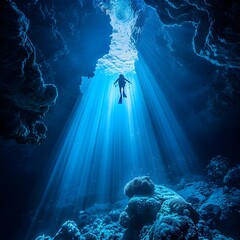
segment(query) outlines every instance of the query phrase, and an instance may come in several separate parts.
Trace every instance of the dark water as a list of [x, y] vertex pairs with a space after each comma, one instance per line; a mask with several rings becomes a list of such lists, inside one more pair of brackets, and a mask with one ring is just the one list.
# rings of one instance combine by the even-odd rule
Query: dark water
[[[165, 16], [158, 15], [154, 9], [144, 5], [142, 1], [118, 1], [101, 5], [103, 11], [85, 3], [77, 13], [73, 6], [64, 8], [64, 3], [55, 3], [57, 27], [61, 34], [61, 39], [56, 38], [55, 42], [64, 41], [68, 47], [68, 54], [54, 59], [47, 58], [46, 52], [53, 56], [47, 46], [43, 46], [44, 38], [40, 32], [48, 32], [39, 26], [36, 16], [32, 16], [30, 12], [39, 11], [45, 2], [41, 0], [37, 5], [29, 6], [16, 2], [18, 6], [28, 17], [35, 26], [28, 31], [31, 38], [36, 40], [37, 60], [42, 63], [43, 77], [56, 85], [58, 89], [58, 101], [45, 116], [45, 123], [48, 128], [47, 139], [40, 145], [20, 145], [11, 140], [1, 140], [0, 154], [1, 158], [2, 217], [3, 239], [31, 239], [46, 240], [43, 234], [55, 240], [86, 239], [240, 239], [240, 234], [237, 225], [239, 221], [240, 199], [239, 181], [240, 177], [239, 162], [240, 141], [239, 114], [239, 68], [230, 62], [222, 64], [221, 54], [228, 56], [227, 48], [218, 56], [217, 50], [214, 56], [205, 57], [206, 52], [199, 53], [194, 38], [198, 34], [195, 20], [206, 16], [194, 8], [195, 17], [180, 24], [177, 17], [174, 23], [165, 25]], [[114, 83], [121, 72], [128, 81], [124, 87], [126, 98], [120, 95], [118, 86], [114, 87]], [[222, 38], [219, 44], [227, 37], [213, 30], [214, 40]], [[204, 44], [218, 49], [209, 35]], [[133, 193], [130, 197], [124, 186], [135, 177], [136, 179], [127, 186]], [[219, 25], [223, 25], [214, 11], [209, 8]], [[236, 35], [230, 34], [233, 49]], [[146, 181], [139, 176], [149, 176]], [[60, 47], [56, 53], [60, 54]]]

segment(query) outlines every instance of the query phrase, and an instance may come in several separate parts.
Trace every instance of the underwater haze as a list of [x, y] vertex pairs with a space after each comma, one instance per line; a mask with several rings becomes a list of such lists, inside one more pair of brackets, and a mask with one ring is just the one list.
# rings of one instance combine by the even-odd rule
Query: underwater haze
[[240, 220], [240, 109], [240, 5], [238, 1], [158, 0], [72, 0], [68, 2], [61, 0], [1, 1], [1, 41], [0, 59], [1, 63], [0, 90], [0, 131], [1, 187], [2, 191], [1, 206], [1, 240], [161, 240], [178, 240], [182, 239], [197, 240], [240, 240], [239, 224]]

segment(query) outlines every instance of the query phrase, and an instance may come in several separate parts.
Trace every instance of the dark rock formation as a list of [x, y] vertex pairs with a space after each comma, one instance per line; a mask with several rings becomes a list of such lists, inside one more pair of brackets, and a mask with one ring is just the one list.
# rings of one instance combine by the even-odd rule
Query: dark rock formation
[[[236, 229], [236, 225], [239, 221], [239, 210], [237, 203], [239, 196], [239, 192], [224, 193], [222, 188], [215, 189], [203, 182], [194, 182], [191, 185], [192, 189], [188, 188], [190, 183], [186, 183], [186, 188], [182, 188], [179, 193], [186, 196], [199, 190], [202, 183], [202, 190], [206, 190], [208, 198], [200, 199], [201, 205], [195, 209], [179, 195], [172, 190], [164, 186], [158, 185], [154, 185], [154, 192], [150, 195], [134, 194], [129, 200], [126, 208], [122, 212], [125, 202], [120, 201], [113, 205], [107, 204], [96, 204], [85, 211], [80, 211], [80, 216], [84, 215], [84, 225], [80, 218], [77, 222], [69, 221], [65, 222], [53, 240], [57, 239], [66, 240], [72, 239], [93, 240], [99, 239], [116, 240], [153, 240], [157, 239], [162, 240], [178, 240], [182, 239], [197, 240], [202, 240], [206, 239], [211, 240], [234, 240], [221, 234], [223, 229], [229, 236], [231, 231], [235, 228], [234, 237], [239, 238]], [[35, 240], [51, 240], [43, 235]], [[135, 182], [142, 182], [138, 180], [146, 179], [146, 177], [138, 177]], [[120, 213], [119, 222], [115, 220]], [[132, 185], [134, 179], [126, 185]], [[151, 179], [147, 177], [148, 182], [152, 183]], [[233, 223], [232, 227], [227, 223]], [[211, 191], [207, 190], [211, 187]], [[63, 238], [56, 238], [57, 236]], [[231, 230], [228, 230], [229, 226]]]
[[112, 220], [113, 221], [117, 222], [119, 219], [120, 215], [122, 211], [123, 210], [117, 209], [119, 210], [113, 210], [109, 212], [109, 215]]
[[224, 234], [231, 236], [235, 239], [239, 238], [240, 234], [239, 230], [237, 226], [240, 219], [240, 206], [239, 204], [240, 194], [239, 190], [231, 191], [226, 193], [222, 188], [218, 188], [211, 194], [207, 201], [203, 202], [201, 207], [198, 210], [201, 219], [212, 229], [216, 229], [220, 231]]
[[[237, 0], [232, 0], [227, 2], [223, 1], [210, 0], [206, 1], [190, 0], [182, 0], [178, 1], [174, 0], [160, 0], [156, 1], [150, 0], [145, 0], [145, 3], [155, 8], [160, 20], [165, 25], [164, 38], [168, 43], [168, 47], [171, 53], [181, 65], [186, 67], [191, 66], [194, 58], [194, 62], [200, 61], [186, 53], [186, 49], [182, 46], [180, 48], [178, 40], [172, 33], [178, 31], [176, 28], [177, 26], [188, 31], [183, 32], [185, 36], [189, 34], [189, 29], [194, 28], [191, 32], [193, 41], [189, 42], [188, 52], [191, 46], [195, 54], [206, 60], [216, 68], [213, 73], [208, 75], [209, 81], [209, 91], [208, 108], [215, 117], [221, 117], [226, 114], [231, 110], [237, 111], [240, 103], [239, 79], [240, 73], [239, 57], [240, 41], [240, 29], [236, 23], [240, 21], [240, 6]], [[175, 27], [173, 32], [171, 32], [171, 27]], [[157, 44], [162, 44], [159, 40]]]
[[[197, 239], [198, 233], [195, 225], [198, 221], [198, 215], [191, 205], [173, 191], [163, 186], [155, 185], [154, 192], [153, 192], [147, 196], [142, 194], [146, 188], [146, 186], [137, 184], [138, 188], [138, 193], [134, 192], [134, 196], [130, 197], [128, 204], [124, 211], [121, 213], [119, 221], [122, 227], [127, 228], [124, 235], [123, 239], [132, 239], [136, 234], [141, 236], [133, 239], [147, 239], [148, 236], [152, 236], [155, 239], [163, 239], [167, 236], [171, 237], [168, 239], [178, 239], [177, 236], [184, 236], [190, 239]], [[142, 179], [148, 179], [148, 186], [152, 186], [152, 182], [148, 176], [134, 179], [127, 184], [124, 189], [128, 188], [129, 186], [133, 186], [133, 183], [140, 183]], [[139, 191], [141, 187], [143, 191]]]
[[[1, 100], [0, 107], [1, 111], [0, 118], [0, 135], [7, 139], [15, 139], [19, 143], [41, 143], [46, 137], [47, 128], [42, 121], [50, 106], [55, 104], [58, 93], [61, 98], [64, 93], [69, 88], [69, 92], [74, 93], [78, 90], [77, 94], [79, 95], [79, 85], [81, 81], [81, 76], [93, 76], [96, 64], [98, 59], [107, 53], [109, 46], [111, 29], [108, 17], [104, 15], [101, 11], [94, 8], [93, 3], [78, 1], [73, 1], [67, 8], [63, 1], [51, 1], [41, 0], [39, 1], [17, 1], [14, 3], [11, 1], [2, 1], [2, 8], [0, 32], [1, 32], [1, 73], [0, 86]], [[54, 83], [54, 84], [45, 84], [43, 80]], [[72, 81], [72, 87], [68, 84]], [[85, 46], [92, 46], [91, 49]], [[59, 90], [55, 88], [56, 84]], [[98, 39], [97, 44], [95, 39]]]
[[53, 240], [81, 240], [81, 234], [75, 222], [73, 221], [66, 221], [62, 226], [58, 232], [54, 237]]
[[229, 110], [233, 110], [235, 108], [240, 106], [240, 70], [238, 69], [224, 68], [220, 68], [216, 70], [216, 73], [212, 76], [210, 86], [211, 87], [209, 97], [208, 105], [211, 112], [212, 112], [214, 116], [219, 117], [225, 112], [229, 112]]
[[181, 239], [198, 240], [198, 234], [197, 229], [193, 222], [187, 217], [183, 216], [176, 216], [172, 215], [174, 216], [163, 216], [156, 221], [152, 226], [145, 226], [142, 230], [140, 234], [140, 239], [144, 240], [149, 238], [151, 235], [150, 239], [171, 239], [176, 240]]
[[122, 227], [127, 228], [133, 228], [138, 229], [142, 227], [147, 224], [151, 224], [156, 218], [157, 212], [159, 211], [160, 207], [161, 204], [155, 198], [151, 197], [132, 197], [129, 201], [129, 202], [125, 210], [121, 213], [120, 218], [120, 223]]
[[177, 1], [175, 0], [161, 0], [155, 1], [149, 0], [145, 0], [146, 4], [152, 5], [156, 9], [161, 21], [166, 25], [182, 25], [189, 22], [193, 24], [196, 30], [193, 39], [193, 48], [196, 54], [219, 66], [224, 66], [236, 68], [240, 68], [239, 61], [239, 49], [240, 29], [236, 26], [235, 22], [239, 22], [239, 14], [240, 8], [238, 3], [234, 0], [228, 2], [211, 0], [212, 1], [184, 0]]
[[225, 176], [223, 181], [225, 186], [226, 186], [230, 188], [235, 188], [240, 189], [240, 165], [237, 165], [237, 166], [229, 170]]
[[43, 236], [39, 236], [35, 239], [38, 240], [52, 240], [52, 238], [48, 236], [42, 235]]
[[36, 48], [37, 52], [37, 58], [40, 63], [47, 62], [50, 60], [58, 60], [58, 58], [62, 56], [68, 52], [67, 44], [63, 37], [63, 36], [59, 29], [57, 25], [56, 12], [56, 8], [53, 1], [40, 0], [32, 3], [26, 4], [26, 2], [20, 1], [16, 1], [18, 6], [24, 13], [29, 20], [30, 20], [29, 35]]
[[[238, 229], [237, 225], [240, 220], [240, 204], [239, 206], [240, 197], [239, 184], [238, 178], [235, 176], [239, 176], [238, 170], [239, 170], [238, 166], [227, 171], [227, 173], [224, 178], [223, 174], [215, 175], [222, 178], [216, 180], [214, 177], [214, 182], [199, 181], [191, 182], [187, 182], [184, 187], [180, 190], [178, 190], [178, 193], [192, 204], [197, 211], [200, 217], [200, 221], [196, 224], [201, 235], [208, 239], [217, 239], [221, 236], [220, 232], [237, 240], [240, 236], [240, 232]], [[223, 179], [233, 179], [227, 188], [223, 184]], [[223, 157], [217, 156], [210, 164], [216, 163], [216, 160], [223, 159]], [[221, 167], [215, 172], [217, 173], [221, 172]], [[226, 170], [224, 167], [224, 173]], [[222, 239], [226, 239], [223, 236]]]
[[[52, 152], [76, 101], [80, 100], [81, 94], [79, 88], [81, 81], [81, 76], [92, 76], [98, 59], [108, 52], [109, 48], [111, 29], [108, 17], [93, 5], [92, 1], [75, 0], [70, 3], [63, 0], [57, 0], [49, 1], [45, 0], [9, 1], [0, 0], [1, 8], [0, 38], [1, 42], [0, 57], [1, 68], [0, 85], [0, 126], [1, 166], [3, 170], [1, 176], [1, 188], [6, 193], [2, 199], [1, 212], [5, 220], [2, 227], [7, 235], [2, 238], [16, 239], [25, 234], [25, 230], [31, 223], [32, 219], [26, 214], [36, 207], [37, 201], [30, 201], [30, 195], [39, 193], [44, 190], [40, 187], [33, 193], [34, 187], [53, 160], [50, 153]], [[92, 39], [93, 48], [88, 47], [88, 38]], [[35, 143], [35, 146], [24, 144], [20, 145], [16, 144], [15, 140], [19, 143]], [[18, 204], [14, 204], [15, 199], [18, 199]], [[15, 141], [5, 141], [5, 139], [12, 139]], [[13, 218], [9, 212], [14, 212]], [[97, 44], [93, 41], [98, 39]], [[54, 104], [54, 107], [49, 107]], [[14, 231], [9, 230], [14, 228]]]
[[46, 133], [47, 129], [42, 120], [44, 117], [50, 106], [55, 104], [57, 96], [57, 90], [55, 86], [51, 84], [45, 84], [39, 66], [36, 62], [36, 53], [35, 48], [28, 36], [27, 31], [29, 27], [29, 21], [13, 2], [6, 1], [2, 1], [2, 13], [0, 17], [1, 23], [0, 29], [1, 35], [1, 49], [0, 56], [1, 68], [0, 91], [1, 95], [0, 114], [0, 135], [7, 139], [13, 138], [19, 143], [41, 143], [46, 137]]
[[224, 176], [225, 176], [229, 168], [229, 159], [220, 155], [218, 155], [210, 160], [210, 162], [207, 166], [208, 173], [207, 171], [208, 176], [212, 181], [217, 182], [220, 184], [222, 184]]

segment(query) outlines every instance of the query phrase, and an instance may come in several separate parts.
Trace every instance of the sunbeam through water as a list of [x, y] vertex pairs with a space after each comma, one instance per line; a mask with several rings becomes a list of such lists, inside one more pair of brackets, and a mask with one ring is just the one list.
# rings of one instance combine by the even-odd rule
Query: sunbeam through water
[[[55, 221], [60, 218], [64, 207], [71, 206], [72, 211], [83, 209], [93, 203], [113, 202], [117, 199], [123, 197], [122, 186], [131, 178], [142, 175], [148, 175], [157, 182], [166, 183], [169, 166], [175, 166], [176, 171], [183, 173], [187, 171], [189, 159], [194, 160], [194, 155], [163, 94], [156, 80], [149, 70], [142, 57], [138, 60], [138, 53], [132, 36], [137, 17], [137, 12], [131, 9], [131, 1], [111, 1], [111, 6], [108, 11], [113, 31], [109, 54], [99, 59], [93, 79], [84, 79], [85, 85], [83, 94], [76, 103], [62, 137], [62, 142], [56, 153], [55, 166], [50, 178], [37, 213], [34, 219], [38, 218], [43, 208], [49, 204], [53, 204], [54, 211], [48, 219], [49, 226], [54, 226]], [[121, 72], [132, 84], [127, 83], [125, 91], [127, 98], [123, 99], [123, 103], [118, 105], [119, 91], [113, 84], [118, 77]]]

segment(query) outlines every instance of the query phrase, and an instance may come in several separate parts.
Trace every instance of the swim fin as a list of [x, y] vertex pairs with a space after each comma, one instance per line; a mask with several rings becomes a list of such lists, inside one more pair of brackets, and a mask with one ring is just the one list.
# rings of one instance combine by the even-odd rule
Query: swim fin
[[122, 94], [119, 99], [118, 104], [122, 104]]

